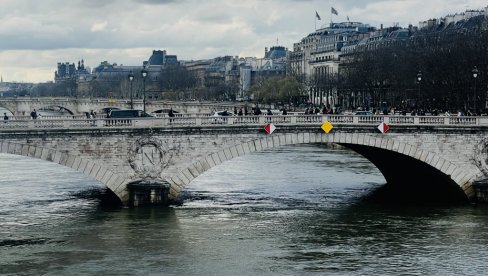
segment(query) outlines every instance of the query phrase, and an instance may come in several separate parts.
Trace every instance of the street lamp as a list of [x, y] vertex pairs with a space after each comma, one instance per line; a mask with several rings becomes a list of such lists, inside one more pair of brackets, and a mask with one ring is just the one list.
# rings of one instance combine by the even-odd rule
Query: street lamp
[[141, 73], [143, 80], [143, 110], [145, 114], [146, 110], [146, 106], [145, 97], [146, 99], [145, 90], [145, 80], [147, 76], [148, 73], [144, 68], [141, 72]]
[[383, 105], [382, 107], [384, 99], [383, 98], [383, 81], [377, 81], [377, 84], [379, 92], [379, 110], [381, 114], [384, 110], [383, 109]]
[[420, 86], [422, 78], [422, 73], [419, 69], [419, 71], [417, 75], [418, 91], [418, 100], [420, 104], [420, 95], [421, 97], [420, 90]]
[[131, 71], [128, 76], [130, 83], [130, 100], [131, 98], [130, 105], [132, 111], [133, 109], [133, 92], [132, 88], [134, 77], [133, 73]]
[[477, 90], [476, 92], [477, 77], [479, 72], [476, 66], [475, 66], [472, 71], [473, 76], [474, 80], [474, 91], [473, 108], [474, 110], [472, 111], [476, 114], [477, 113], [476, 102], [477, 98], [476, 94]]

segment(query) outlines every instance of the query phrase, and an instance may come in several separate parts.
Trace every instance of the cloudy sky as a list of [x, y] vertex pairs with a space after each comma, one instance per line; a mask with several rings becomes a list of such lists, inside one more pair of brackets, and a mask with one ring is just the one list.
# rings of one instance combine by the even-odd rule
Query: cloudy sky
[[[488, 5], [487, 0], [298, 0], [74, 0], [0, 0], [0, 74], [5, 81], [41, 82], [53, 80], [57, 62], [75, 62], [84, 58], [86, 66], [95, 67], [102, 61], [127, 65], [139, 65], [150, 56], [153, 49], [167, 50], [169, 54], [176, 54], [180, 60], [206, 59], [225, 55], [263, 57], [264, 48], [278, 44], [289, 48], [316, 27], [331, 22], [330, 6], [334, 7], [339, 14], [331, 18], [334, 22], [350, 20], [363, 22], [375, 26], [390, 26], [397, 22], [402, 26], [417, 25], [419, 21], [439, 17], [469, 9], [481, 9]], [[321, 17], [322, 21], [316, 21], [315, 14], [316, 10]]]

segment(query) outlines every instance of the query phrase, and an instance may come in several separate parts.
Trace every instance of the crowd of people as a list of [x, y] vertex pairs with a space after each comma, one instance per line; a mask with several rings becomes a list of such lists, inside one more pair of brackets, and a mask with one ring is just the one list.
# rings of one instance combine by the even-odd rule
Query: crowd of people
[[[392, 107], [390, 108], [385, 108], [382, 110], [374, 108], [371, 109], [371, 115], [387, 115], [434, 116], [484, 116], [488, 115], [480, 111], [478, 112], [473, 112], [470, 110], [459, 110], [454, 112], [435, 109], [430, 110], [418, 109], [412, 109], [408, 111], [405, 109], [401, 109]], [[242, 107], [234, 107], [234, 116], [267, 115], [288, 115], [287, 107], [283, 107], [278, 110], [272, 110], [268, 107], [264, 113], [258, 105], [254, 106], [249, 110], [247, 105]], [[327, 106], [323, 105], [319, 107], [314, 105], [307, 107], [302, 111], [304, 115], [336, 114], [343, 114], [342, 110], [338, 108], [333, 109]], [[34, 108], [30, 113], [30, 117], [34, 120], [41, 118], [41, 115]], [[95, 119], [97, 114], [92, 109], [91, 112], [85, 112], [86, 118], [89, 119]], [[174, 111], [171, 108], [168, 113], [168, 117], [175, 117]], [[6, 121], [10, 119], [7, 113], [4, 113], [3, 120]], [[359, 107], [355, 112], [364, 111], [368, 111], [370, 110]]]
[[259, 106], [252, 107], [250, 111], [248, 110], [248, 106], [238, 108], [234, 106], [234, 110], [233, 114], [239, 116], [248, 116], [252, 115], [256, 116], [263, 115], [287, 115], [288, 113], [285, 107], [281, 108], [278, 113], [272, 112], [274, 111], [270, 109], [272, 108], [267, 108], [264, 114], [264, 112], [263, 112]]

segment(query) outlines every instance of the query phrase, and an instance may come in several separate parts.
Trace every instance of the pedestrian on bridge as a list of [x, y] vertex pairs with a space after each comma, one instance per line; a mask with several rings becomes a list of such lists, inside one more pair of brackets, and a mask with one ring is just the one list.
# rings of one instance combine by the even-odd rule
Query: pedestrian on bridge
[[34, 109], [30, 114], [31, 118], [33, 119], [37, 119], [38, 115], [36, 110]]
[[169, 123], [172, 124], [173, 120], [172, 118], [176, 116], [175, 115], [172, 108], [171, 107], [168, 113], [169, 118], [170, 117]]
[[5, 112], [4, 114], [4, 118], [3, 116], [4, 121], [7, 121], [9, 118]]
[[254, 111], [254, 115], [258, 116], [262, 114], [262, 113], [259, 107], [257, 105]]

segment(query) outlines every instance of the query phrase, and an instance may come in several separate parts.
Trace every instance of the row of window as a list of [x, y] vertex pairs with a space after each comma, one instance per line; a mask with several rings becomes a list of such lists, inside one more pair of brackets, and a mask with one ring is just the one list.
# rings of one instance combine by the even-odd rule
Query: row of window
[[315, 60], [316, 62], [323, 61], [327, 61], [332, 60], [334, 59], [334, 55], [330, 55], [326, 56], [316, 57]]

